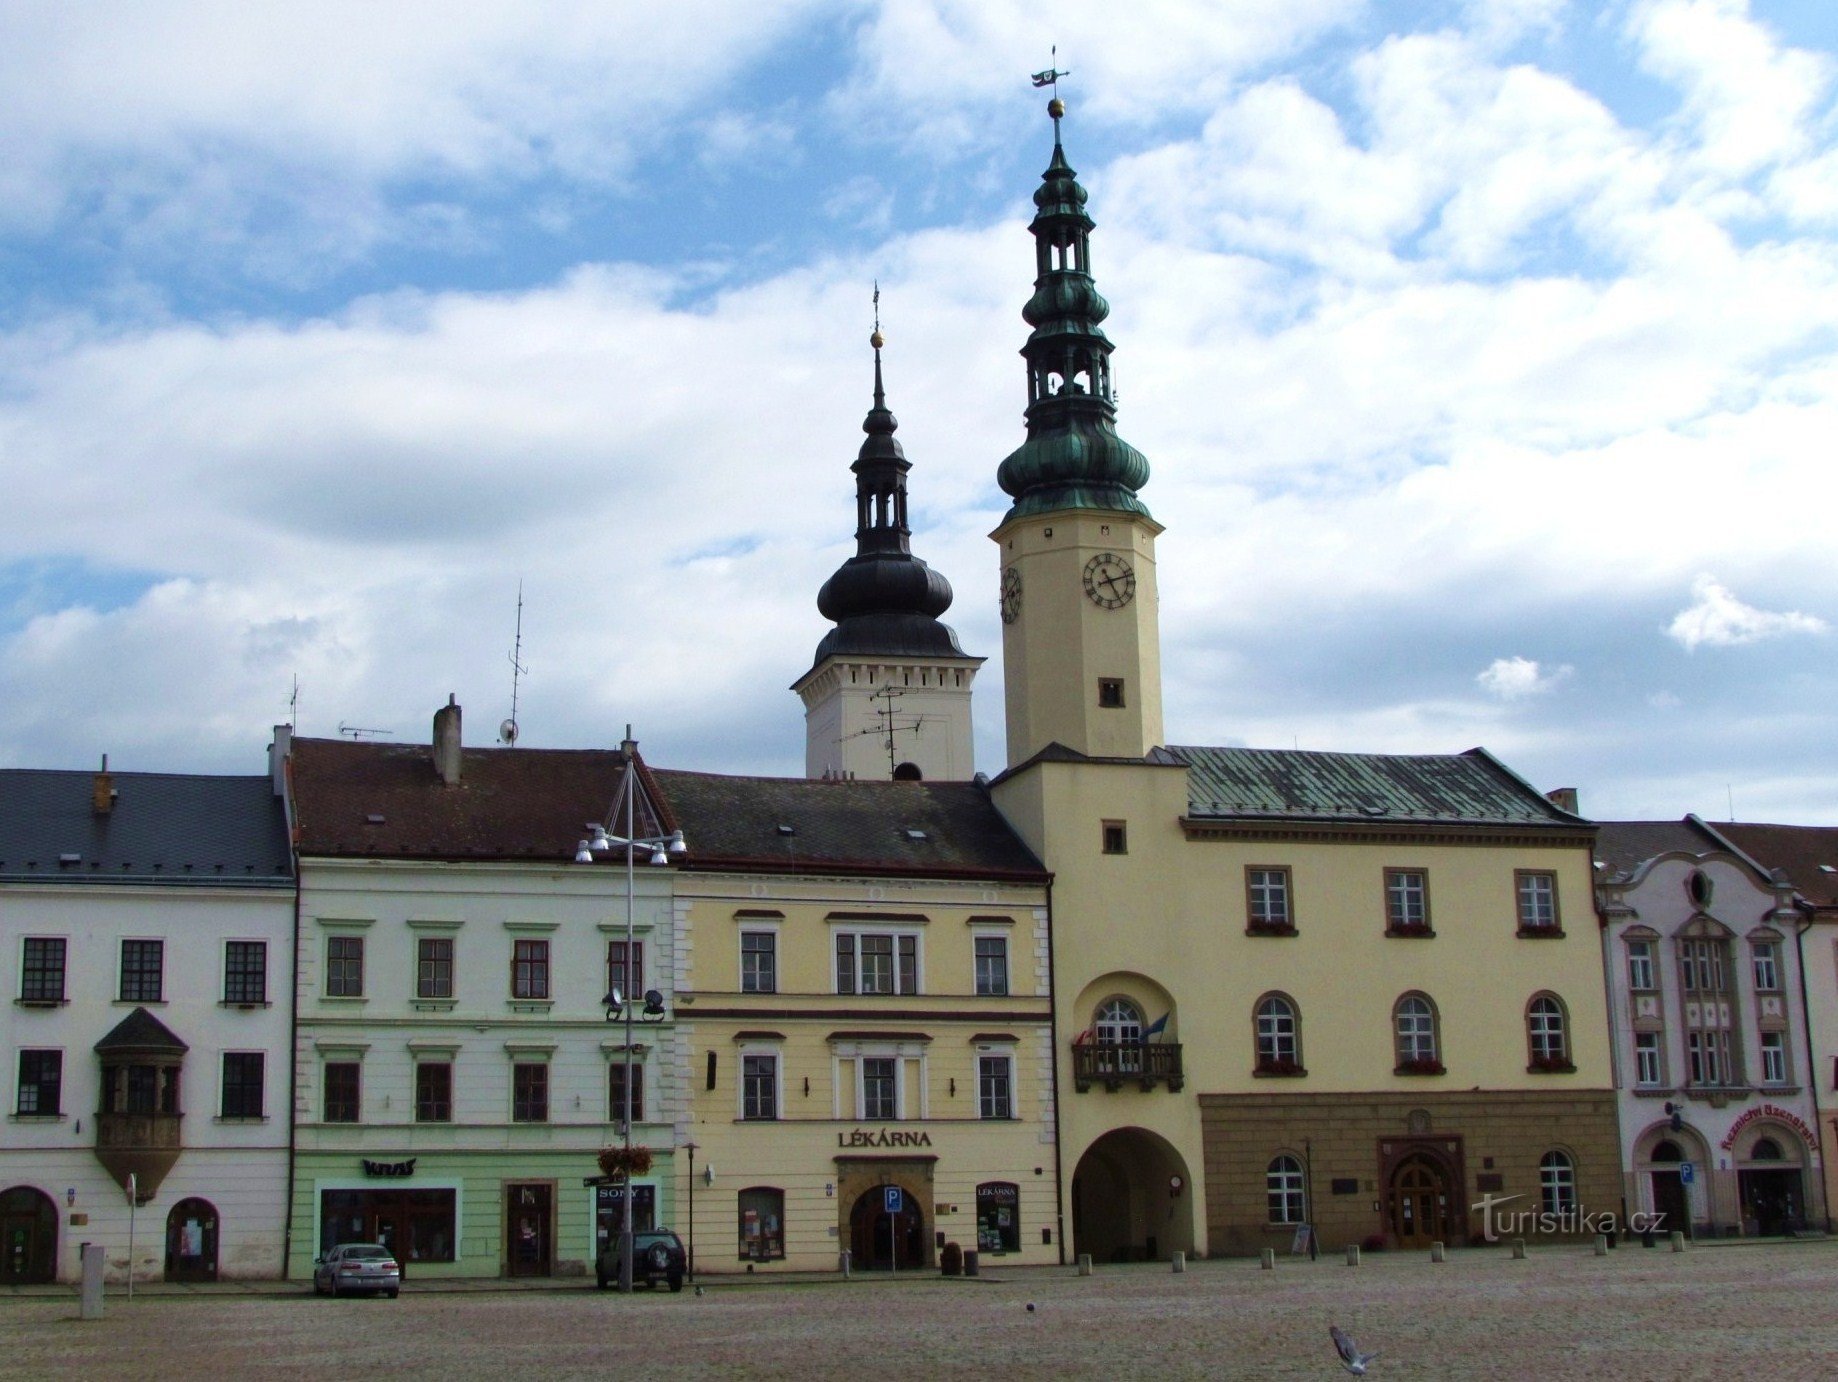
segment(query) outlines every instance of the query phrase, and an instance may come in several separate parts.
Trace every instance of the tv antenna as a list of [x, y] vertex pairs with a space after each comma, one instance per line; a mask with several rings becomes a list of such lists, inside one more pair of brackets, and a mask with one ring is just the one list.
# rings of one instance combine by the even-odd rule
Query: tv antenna
[[899, 713], [895, 702], [906, 693], [905, 688], [886, 686], [868, 696], [869, 701], [886, 700], [887, 707], [873, 712], [881, 721], [880, 725], [856, 731], [858, 737], [872, 736], [883, 740], [888, 754], [890, 779], [897, 768], [896, 734], [909, 731], [917, 737], [922, 731], [926, 716], [917, 714], [903, 722], [897, 717]]
[[297, 707], [299, 695], [299, 682], [297, 674], [293, 674], [291, 681], [291, 688], [289, 702], [288, 727], [290, 731], [296, 729], [297, 713]]
[[379, 738], [390, 735], [392, 730], [361, 727], [346, 724], [342, 722], [337, 727], [338, 734], [349, 737], [355, 741], [360, 740], [366, 737]]
[[510, 715], [500, 724], [499, 739], [506, 747], [514, 747], [518, 738], [519, 728], [517, 717], [520, 677], [529, 670], [521, 661], [521, 621], [523, 605], [522, 584], [519, 580], [517, 601], [514, 646], [508, 658], [513, 671], [512, 691]]

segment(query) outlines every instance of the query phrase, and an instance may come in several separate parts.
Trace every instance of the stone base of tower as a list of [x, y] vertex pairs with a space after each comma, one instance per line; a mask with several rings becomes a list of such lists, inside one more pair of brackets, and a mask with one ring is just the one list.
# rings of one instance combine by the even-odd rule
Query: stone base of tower
[[817, 665], [793, 687], [806, 707], [807, 776], [886, 780], [897, 775], [936, 781], [969, 780], [974, 774], [971, 699], [972, 682], [984, 659], [966, 658], [830, 657]]

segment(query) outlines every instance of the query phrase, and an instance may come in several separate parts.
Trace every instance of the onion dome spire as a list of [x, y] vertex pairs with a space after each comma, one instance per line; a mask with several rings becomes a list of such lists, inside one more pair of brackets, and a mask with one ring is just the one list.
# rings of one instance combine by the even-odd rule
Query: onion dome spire
[[906, 478], [911, 466], [894, 434], [898, 424], [886, 403], [881, 356], [884, 340], [878, 323], [878, 284], [875, 290], [875, 328], [869, 340], [874, 352], [874, 401], [862, 425], [866, 437], [851, 468], [856, 478], [857, 552], [828, 579], [817, 596], [820, 613], [837, 624], [817, 646], [814, 665], [833, 655], [874, 655], [965, 658], [954, 631], [937, 620], [951, 605], [953, 596], [948, 580], [910, 552]]
[[1149, 464], [1140, 452], [1117, 436], [1110, 359], [1114, 347], [1100, 327], [1110, 310], [1090, 274], [1089, 236], [1095, 224], [1085, 210], [1088, 195], [1065, 157], [1059, 131], [1065, 105], [1055, 96], [1047, 106], [1055, 130], [1051, 161], [1034, 196], [1037, 212], [1030, 226], [1037, 252], [1035, 291], [1021, 313], [1033, 330], [1022, 350], [1028, 373], [1027, 439], [998, 467], [998, 483], [1015, 501], [1004, 520], [1065, 509], [1104, 509], [1149, 515], [1137, 492], [1149, 479]]

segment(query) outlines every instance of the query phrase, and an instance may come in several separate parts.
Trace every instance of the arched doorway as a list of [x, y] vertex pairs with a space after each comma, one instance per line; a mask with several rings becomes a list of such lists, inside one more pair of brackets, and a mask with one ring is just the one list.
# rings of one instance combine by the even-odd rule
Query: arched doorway
[[1183, 1158], [1166, 1139], [1138, 1127], [1110, 1131], [1092, 1143], [1077, 1163], [1072, 1186], [1072, 1232], [1075, 1251], [1101, 1262], [1159, 1260], [1176, 1251], [1194, 1251], [1194, 1215], [1197, 1192]]
[[[909, 1191], [898, 1185], [876, 1185], [859, 1195], [851, 1211], [851, 1261], [855, 1267], [873, 1270], [901, 1270], [922, 1268], [929, 1264], [923, 1214], [918, 1200]], [[898, 1209], [890, 1208], [897, 1196]]]
[[209, 1201], [194, 1197], [180, 1200], [168, 1214], [166, 1232], [165, 1280], [175, 1282], [213, 1281], [217, 1279], [218, 1261], [218, 1213]]
[[1393, 1170], [1389, 1183], [1389, 1217], [1391, 1231], [1400, 1249], [1426, 1247], [1435, 1242], [1447, 1242], [1449, 1237], [1449, 1176], [1440, 1160], [1424, 1153], [1414, 1153], [1404, 1157]]
[[33, 1187], [17, 1186], [0, 1194], [0, 1285], [40, 1284], [54, 1282], [58, 1213], [51, 1198]]
[[[1711, 1163], [1707, 1145], [1692, 1127], [1681, 1120], [1681, 1126], [1675, 1128], [1670, 1120], [1650, 1126], [1636, 1141], [1633, 1162], [1637, 1180], [1643, 1183], [1649, 1208], [1654, 1217], [1651, 1228], [1658, 1233], [1682, 1232], [1691, 1236], [1694, 1221], [1707, 1222], [1712, 1218], [1706, 1178]], [[1700, 1210], [1694, 1212], [1694, 1199]]]
[[1656, 1233], [1689, 1232], [1690, 1219], [1688, 1198], [1679, 1167], [1686, 1159], [1678, 1143], [1666, 1138], [1654, 1145], [1650, 1154], [1652, 1167], [1648, 1174], [1655, 1221], [1652, 1227]]
[[1763, 1236], [1776, 1236], [1799, 1229], [1806, 1218], [1805, 1184], [1799, 1159], [1800, 1140], [1787, 1130], [1765, 1125], [1737, 1157], [1738, 1183], [1745, 1232]]

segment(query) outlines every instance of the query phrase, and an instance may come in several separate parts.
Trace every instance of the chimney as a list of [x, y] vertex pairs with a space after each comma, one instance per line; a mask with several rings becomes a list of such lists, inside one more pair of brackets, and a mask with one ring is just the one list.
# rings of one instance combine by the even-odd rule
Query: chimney
[[105, 753], [101, 759], [101, 765], [93, 780], [92, 802], [94, 814], [98, 816], [108, 816], [112, 811], [117, 794], [113, 786], [112, 776], [108, 770], [108, 759]]
[[1570, 787], [1551, 789], [1545, 796], [1553, 805], [1573, 815], [1580, 815], [1578, 788]]
[[286, 797], [286, 764], [290, 755], [293, 730], [291, 725], [275, 725], [273, 731], [273, 739], [269, 748], [269, 769], [275, 797]]
[[435, 767], [443, 783], [449, 787], [459, 785], [461, 776], [461, 710], [454, 695], [450, 694], [448, 704], [437, 711], [433, 721], [433, 758]]

